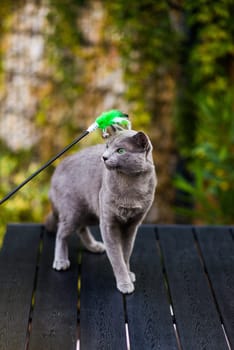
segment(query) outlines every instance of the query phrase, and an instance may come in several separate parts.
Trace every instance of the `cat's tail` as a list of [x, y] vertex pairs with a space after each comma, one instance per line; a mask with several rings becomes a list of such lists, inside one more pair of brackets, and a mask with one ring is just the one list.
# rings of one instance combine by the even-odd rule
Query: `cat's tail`
[[52, 211], [47, 215], [47, 216], [45, 220], [45, 223], [44, 224], [47, 231], [52, 233], [56, 233], [58, 224], [58, 218], [56, 214]]

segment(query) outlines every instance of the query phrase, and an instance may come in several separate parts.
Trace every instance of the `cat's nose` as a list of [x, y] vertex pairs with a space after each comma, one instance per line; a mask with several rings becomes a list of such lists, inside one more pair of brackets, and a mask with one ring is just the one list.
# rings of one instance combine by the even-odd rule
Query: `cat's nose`
[[105, 156], [101, 157], [103, 158], [104, 162], [109, 158]]

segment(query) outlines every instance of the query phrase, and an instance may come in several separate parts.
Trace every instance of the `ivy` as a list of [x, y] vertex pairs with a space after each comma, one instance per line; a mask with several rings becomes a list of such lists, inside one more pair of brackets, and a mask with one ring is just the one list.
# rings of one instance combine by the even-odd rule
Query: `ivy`
[[[179, 123], [177, 123], [177, 132], [181, 140], [180, 147], [181, 152], [189, 158], [189, 168], [194, 177], [193, 190], [190, 194], [194, 201], [195, 210], [189, 213], [198, 221], [217, 223], [231, 223], [233, 219], [232, 209], [234, 194], [233, 180], [234, 174], [231, 164], [233, 164], [234, 136], [234, 112], [233, 108], [234, 90], [234, 73], [233, 69], [234, 59], [234, 24], [232, 18], [234, 7], [233, 2], [226, 0], [211, 2], [207, 0], [199, 0], [195, 2], [184, 0], [184, 11], [187, 19], [189, 48], [187, 49], [186, 72], [188, 84], [183, 87], [189, 101], [188, 108], [184, 109], [183, 104], [179, 106]], [[193, 130], [193, 143], [187, 142], [185, 124], [189, 135], [192, 133], [188, 130], [191, 126], [187, 121], [189, 117], [189, 105], [193, 107], [192, 115], [196, 126]], [[187, 180], [183, 178], [177, 179], [176, 185], [187, 192], [186, 187]]]
[[177, 51], [176, 46], [177, 36], [172, 30], [168, 13], [168, 4], [164, 1], [160, 1], [146, 0], [142, 2], [120, 0], [115, 2], [104, 1], [108, 10], [109, 20], [118, 33], [120, 39], [118, 43], [122, 58], [122, 64], [125, 76], [125, 81], [127, 88], [126, 95], [126, 99], [131, 105], [131, 109], [137, 120], [136, 127], [144, 125], [147, 126], [158, 113], [155, 101], [155, 86], [161, 78], [162, 72], [171, 72], [175, 63], [177, 55]]
[[[234, 126], [233, 104], [234, 96], [234, 23], [233, 19], [234, 1], [226, 0], [213, 1], [209, 0], [178, 0], [172, 1], [158, 0], [128, 1], [124, 0], [110, 1], [105, 0], [101, 2], [105, 12], [101, 53], [109, 51], [110, 41], [120, 55], [126, 88], [125, 99], [134, 117], [134, 127], [141, 128], [157, 127], [161, 104], [166, 103], [160, 100], [160, 82], [168, 75], [175, 84], [175, 96], [172, 120], [176, 127], [176, 140], [179, 154], [189, 160], [188, 167], [193, 177], [192, 183], [180, 176], [175, 182], [176, 186], [189, 194], [189, 201], [194, 203], [194, 211], [186, 210], [186, 215], [203, 222], [232, 223], [234, 218], [232, 212], [234, 193], [233, 182]], [[92, 2], [81, 0], [47, 0], [48, 11], [47, 26], [45, 31], [47, 68], [43, 88], [37, 91], [40, 103], [35, 119], [36, 123], [42, 134], [41, 141], [34, 153], [36, 159], [31, 159], [30, 152], [12, 153], [2, 145], [0, 160], [5, 165], [1, 175], [6, 180], [1, 186], [1, 197], [32, 170], [28, 164], [38, 165], [69, 141], [87, 124], [83, 117], [86, 111], [77, 119], [77, 101], [84, 96], [88, 77], [83, 74], [87, 63], [96, 58], [83, 51], [92, 45], [82, 34], [79, 21], [82, 13]], [[3, 210], [6, 221], [29, 219], [36, 221], [41, 220], [47, 209], [48, 174], [38, 180], [34, 187], [27, 188], [7, 206]], [[0, 11], [0, 39], [2, 44], [4, 35], [11, 27], [11, 20], [17, 8], [22, 2], [2, 0]], [[0, 65], [1, 88], [3, 84], [4, 67]], [[31, 200], [34, 204], [32, 210], [24, 205]], [[4, 45], [1, 45], [0, 55], [4, 54]]]

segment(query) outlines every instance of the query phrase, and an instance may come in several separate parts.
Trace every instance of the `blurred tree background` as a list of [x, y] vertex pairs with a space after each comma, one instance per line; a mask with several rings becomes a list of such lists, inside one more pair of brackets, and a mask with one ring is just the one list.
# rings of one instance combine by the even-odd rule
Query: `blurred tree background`
[[[2, 0], [0, 10], [0, 178], [0, 198], [71, 141], [83, 130], [87, 128], [99, 114], [108, 109], [117, 108], [129, 114], [134, 128], [147, 131], [154, 143], [154, 153], [159, 181], [155, 202], [147, 221], [168, 223], [183, 222], [229, 224], [234, 222], [234, 98], [234, 24], [232, 16], [234, 9], [234, 0], [156, 0], [129, 1], [117, 0], [111, 1], [103, 0]], [[49, 182], [55, 163], [0, 208], [0, 236], [3, 232], [7, 223], [27, 221], [41, 222], [49, 210], [48, 195]], [[80, 144], [78, 148], [102, 141], [97, 131]]]

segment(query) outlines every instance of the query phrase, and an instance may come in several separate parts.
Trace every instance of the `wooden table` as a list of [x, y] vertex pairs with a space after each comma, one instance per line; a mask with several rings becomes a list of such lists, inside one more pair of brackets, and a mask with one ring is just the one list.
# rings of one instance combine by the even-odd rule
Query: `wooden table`
[[[216, 350], [234, 349], [234, 227], [207, 227], [142, 225], [139, 231], [132, 259], [132, 270], [136, 272], [137, 279], [135, 292], [131, 295], [124, 296], [117, 291], [112, 271], [105, 254], [97, 255], [83, 251], [75, 235], [69, 241], [70, 248], [71, 268], [65, 272], [56, 272], [51, 268], [52, 264], [55, 237], [45, 232], [43, 226], [38, 224], [10, 224], [8, 228], [0, 255], [0, 349], [9, 350], [67, 350], [79, 348], [83, 350], [114, 350], [135, 349], [144, 350], [151, 349], [172, 350], [176, 349], [191, 350]], [[99, 235], [98, 229], [94, 228], [95, 235]]]

